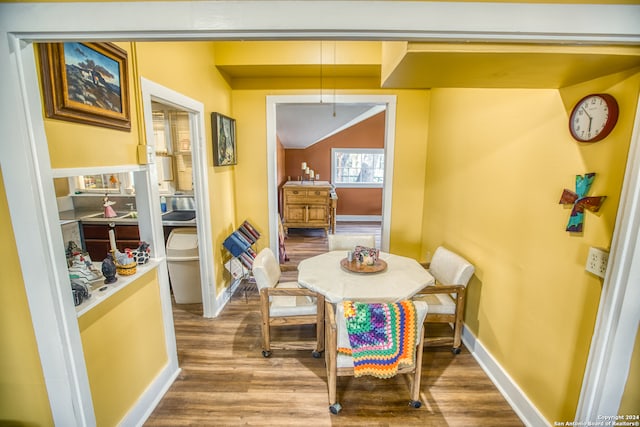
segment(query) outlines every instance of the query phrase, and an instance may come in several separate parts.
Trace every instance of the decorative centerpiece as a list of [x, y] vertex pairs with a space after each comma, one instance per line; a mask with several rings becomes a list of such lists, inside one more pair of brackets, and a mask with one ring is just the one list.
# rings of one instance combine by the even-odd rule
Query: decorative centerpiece
[[377, 273], [386, 270], [387, 266], [386, 262], [380, 259], [379, 258], [379, 250], [375, 248], [369, 248], [361, 246], [356, 246], [353, 252], [349, 251], [346, 258], [342, 259], [340, 263], [342, 268], [350, 272], [359, 273]]
[[356, 246], [353, 255], [354, 259], [358, 260], [362, 263], [366, 265], [374, 265], [379, 257], [379, 250], [375, 248], [370, 248], [362, 246]]

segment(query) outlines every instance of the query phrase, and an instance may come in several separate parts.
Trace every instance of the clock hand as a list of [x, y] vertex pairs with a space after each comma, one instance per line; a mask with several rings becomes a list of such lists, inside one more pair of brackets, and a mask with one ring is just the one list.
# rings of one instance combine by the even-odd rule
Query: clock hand
[[591, 121], [592, 118], [587, 111], [583, 105], [582, 107], [581, 107], [584, 112]]

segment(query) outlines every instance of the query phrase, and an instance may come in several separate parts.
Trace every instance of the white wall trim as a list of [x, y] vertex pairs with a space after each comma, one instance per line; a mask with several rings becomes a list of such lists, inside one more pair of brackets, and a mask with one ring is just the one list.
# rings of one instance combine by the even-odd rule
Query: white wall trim
[[640, 123], [640, 99], [636, 105], [635, 120], [621, 195], [607, 271], [605, 277], [587, 364], [584, 375], [581, 393], [576, 412], [575, 421], [597, 421], [598, 416], [609, 416], [618, 415], [618, 410], [627, 380], [632, 352], [640, 320]]
[[[60, 236], [52, 235], [56, 207], [48, 155], [41, 142], [46, 140], [32, 41], [71, 40], [154, 40], [281, 39], [308, 38], [369, 40], [478, 41], [610, 44], [640, 45], [640, 5], [476, 3], [472, 2], [358, 1], [201, 1], [58, 3], [0, 3], [0, 72], [1, 114], [0, 140], [11, 142], [0, 144], [0, 160], [11, 218], [20, 256], [31, 260], [21, 266], [55, 425], [90, 425], [95, 423], [79, 338], [69, 321], [73, 308], [60, 292], [59, 283], [63, 274], [64, 259], [51, 258], [50, 249], [63, 242]], [[635, 250], [617, 251], [628, 263], [624, 268], [614, 263], [610, 268], [612, 292], [621, 283], [637, 279], [640, 258]], [[634, 342], [615, 339], [617, 350], [631, 352]], [[637, 191], [640, 184], [626, 176], [629, 194]], [[609, 387], [625, 387], [616, 374]], [[634, 224], [620, 232], [638, 234]], [[598, 333], [605, 334], [616, 324], [606, 324]], [[360, 19], [364, 7], [367, 11], [367, 20]], [[627, 314], [630, 306], [628, 302], [621, 307]], [[270, 222], [270, 230], [278, 229]], [[29, 268], [35, 263], [39, 268]]]
[[[141, 76], [141, 86], [147, 144], [154, 144], [152, 110], [152, 101], [156, 101], [190, 113], [191, 137], [192, 135], [191, 149], [193, 157], [193, 172], [195, 193], [197, 224], [197, 230], [199, 245], [200, 270], [204, 317], [214, 317], [214, 313], [219, 312], [216, 298], [215, 267], [213, 261], [213, 243], [211, 235], [210, 198], [207, 171], [208, 173], [208, 161], [205, 143], [204, 107], [202, 103], [149, 80]], [[161, 214], [156, 202], [153, 207], [158, 219]], [[156, 188], [152, 198], [159, 201], [159, 194]], [[172, 316], [171, 310], [168, 314]], [[151, 169], [155, 171], [155, 166]]]
[[[380, 104], [386, 106], [385, 143], [385, 185], [383, 189], [383, 208], [381, 242], [381, 250], [388, 251], [389, 247], [391, 216], [391, 204], [392, 200], [396, 112], [396, 95], [380, 95], [373, 95], [327, 95], [323, 102]], [[276, 190], [278, 186], [277, 178], [276, 135], [276, 106], [280, 103], [320, 103], [321, 97], [318, 93], [311, 95], [279, 95], [266, 97], [267, 147], [268, 181], [268, 203], [269, 213], [270, 247], [275, 254], [279, 254], [278, 245], [278, 199]]]
[[121, 426], [137, 426], [142, 427], [147, 419], [149, 418], [154, 410], [180, 373], [181, 369], [173, 367], [169, 362], [136, 402], [132, 409], [123, 417], [119, 424]]
[[336, 215], [336, 220], [342, 222], [377, 222], [382, 221], [382, 215]]
[[507, 372], [483, 345], [471, 331], [465, 325], [463, 329], [462, 339], [466, 347], [487, 375], [523, 422], [526, 426], [548, 426], [549, 424], [542, 414]]
[[[228, 1], [202, 0], [198, 1], [178, 1], [83, 3], [81, 7], [73, 3], [55, 3], [29, 4], [11, 3], [1, 4], [0, 23], [9, 31], [20, 33], [22, 39], [41, 40], [130, 40], [135, 32], [137, 40], [209, 40], [213, 38], [239, 39], [274, 38], [295, 39], [348, 37], [355, 40], [379, 39], [392, 40], [557, 42], [612, 43], [616, 44], [639, 43], [638, 24], [640, 17], [640, 5], [572, 4], [540, 4], [473, 2], [357, 1]], [[368, 19], [360, 19], [366, 9]]]
[[59, 221], [51, 166], [43, 120], [41, 99], [38, 84], [33, 46], [9, 35], [5, 43], [0, 43], [0, 56], [7, 59], [0, 61], [1, 74], [0, 91], [15, 107], [2, 109], [3, 127], [13, 136], [1, 139], [12, 143], [0, 143], [0, 158], [6, 193], [26, 294], [54, 425], [95, 426], [95, 418], [81, 340], [69, 282], [63, 242]]

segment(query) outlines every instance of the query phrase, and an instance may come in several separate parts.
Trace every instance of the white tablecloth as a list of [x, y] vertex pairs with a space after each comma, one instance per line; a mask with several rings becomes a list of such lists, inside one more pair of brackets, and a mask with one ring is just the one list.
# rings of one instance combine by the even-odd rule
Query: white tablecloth
[[332, 251], [301, 261], [298, 267], [298, 282], [304, 287], [324, 295], [327, 301], [335, 303], [345, 300], [368, 302], [380, 301], [394, 302], [410, 298], [423, 288], [435, 284], [435, 278], [414, 259], [388, 253], [380, 252], [380, 258], [387, 263], [387, 268], [384, 272], [372, 273], [355, 273], [344, 270], [340, 265], [340, 261], [347, 256], [346, 251]]

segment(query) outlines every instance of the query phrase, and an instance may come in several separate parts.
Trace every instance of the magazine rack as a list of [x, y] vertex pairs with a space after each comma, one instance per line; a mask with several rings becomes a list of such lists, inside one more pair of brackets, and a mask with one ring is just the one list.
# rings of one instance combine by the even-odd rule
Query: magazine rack
[[245, 220], [242, 225], [228, 236], [223, 243], [226, 250], [231, 254], [232, 258], [225, 263], [225, 267], [231, 276], [231, 282], [230, 290], [238, 282], [250, 276], [254, 259], [255, 259], [256, 253], [253, 246], [260, 237], [260, 233], [247, 221]]

